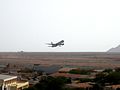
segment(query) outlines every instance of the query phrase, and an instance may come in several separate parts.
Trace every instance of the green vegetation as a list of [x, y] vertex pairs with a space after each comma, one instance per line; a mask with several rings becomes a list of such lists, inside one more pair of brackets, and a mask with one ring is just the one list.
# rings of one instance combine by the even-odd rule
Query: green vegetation
[[106, 82], [112, 84], [120, 84], [120, 72], [114, 72], [110, 73], [110, 74], [106, 76]]
[[105, 73], [101, 73], [97, 74], [95, 79], [94, 80], [96, 83], [104, 85], [104, 84], [106, 81], [107, 74]]
[[82, 78], [78, 80], [80, 80], [80, 83], [88, 82], [92, 82], [94, 80], [92, 79], [86, 78]]
[[120, 72], [120, 67], [118, 67], [116, 68], [115, 69], [116, 72]]
[[70, 83], [71, 81], [71, 79], [69, 79], [62, 77], [56, 77], [56, 78], [48, 76], [49, 77], [43, 77], [40, 82], [33, 86], [34, 87], [30, 87], [26, 89], [23, 90], [64, 90], [65, 88], [64, 87], [65, 83]]
[[113, 69], [106, 69], [102, 72], [110, 73], [113, 72]]
[[120, 72], [112, 72], [108, 74], [102, 72], [102, 73], [97, 74], [95, 80], [95, 82], [103, 85], [106, 83], [115, 84], [120, 84]]
[[[88, 82], [94, 82], [92, 83], [93, 87], [90, 89], [88, 90], [103, 90], [104, 86], [107, 85], [111, 85], [120, 84], [120, 68], [116, 68], [114, 71], [111, 69], [106, 69], [102, 72], [97, 74], [95, 78], [96, 79], [90, 79], [86, 78], [78, 79], [81, 83]], [[88, 89], [78, 88], [73, 88], [65, 87], [65, 84], [71, 83], [71, 78], [59, 77], [54, 77], [46, 76], [42, 78], [41, 81], [32, 87], [30, 87], [26, 89], [23, 90], [86, 90]], [[86, 75], [90, 74], [90, 70], [86, 70], [74, 69], [76, 70], [72, 70], [68, 73], [77, 74], [83, 74], [85, 75], [88, 74]], [[116, 90], [120, 90], [119, 88]]]
[[[93, 90], [103, 90], [103, 87], [107, 84], [111, 85], [120, 84], [120, 68], [116, 68], [114, 72], [112, 69], [106, 69], [102, 72], [96, 75], [96, 78], [94, 79], [95, 85], [93, 85]], [[116, 89], [119, 90], [119, 89], [120, 88]]]
[[72, 69], [74, 70], [70, 70], [69, 73], [72, 74], [79, 74], [84, 75], [88, 75], [92, 72], [89, 70], [84, 70], [76, 69]]

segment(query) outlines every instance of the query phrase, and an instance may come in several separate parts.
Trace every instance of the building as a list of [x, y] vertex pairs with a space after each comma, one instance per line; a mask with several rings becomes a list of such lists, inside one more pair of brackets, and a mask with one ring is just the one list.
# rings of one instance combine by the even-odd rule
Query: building
[[23, 90], [23, 89], [28, 87], [29, 85], [29, 83], [25, 81], [17, 81], [17, 76], [4, 75], [0, 74], [0, 90]]

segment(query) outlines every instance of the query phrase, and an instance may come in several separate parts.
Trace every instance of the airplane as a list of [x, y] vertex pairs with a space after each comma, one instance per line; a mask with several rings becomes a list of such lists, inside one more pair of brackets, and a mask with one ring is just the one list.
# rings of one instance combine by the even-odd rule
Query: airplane
[[64, 45], [64, 40], [62, 40], [57, 43], [52, 43], [54, 42], [48, 43], [47, 44], [52, 46], [47, 46], [49, 47], [55, 47]]

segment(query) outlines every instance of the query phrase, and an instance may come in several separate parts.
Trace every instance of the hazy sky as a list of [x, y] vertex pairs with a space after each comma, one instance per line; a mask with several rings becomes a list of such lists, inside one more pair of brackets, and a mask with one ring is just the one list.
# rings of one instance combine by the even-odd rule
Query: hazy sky
[[[95, 51], [100, 52], [105, 51], [120, 44], [120, 0], [0, 0], [0, 51], [27, 51], [48, 52], [55, 52], [53, 51], [60, 52], [88, 52], [86, 51], [93, 52], [91, 51], [97, 52]], [[62, 40], [62, 39], [65, 40], [65, 45], [61, 47], [54, 48], [46, 47], [48, 46], [44, 43], [48, 43], [52, 41], [55, 42]]]

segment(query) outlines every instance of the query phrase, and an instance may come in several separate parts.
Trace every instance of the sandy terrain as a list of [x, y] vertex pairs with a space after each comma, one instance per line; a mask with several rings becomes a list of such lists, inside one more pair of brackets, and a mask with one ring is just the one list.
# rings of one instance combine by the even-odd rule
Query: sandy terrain
[[52, 53], [44, 52], [45, 53], [39, 52], [8, 52], [10, 53], [6, 52], [6, 53], [1, 52], [0, 55], [0, 63], [8, 63], [25, 64], [34, 64], [51, 65], [63, 65], [80, 66], [84, 66], [101, 67], [110, 68], [119, 67], [120, 65], [120, 53], [101, 53], [103, 52], [99, 53], [86, 53], [88, 52], [84, 53], [78, 52], [75, 53], [71, 52], [67, 53], [63, 52], [64, 53], [57, 53], [59, 52], [55, 53], [56, 52]]

